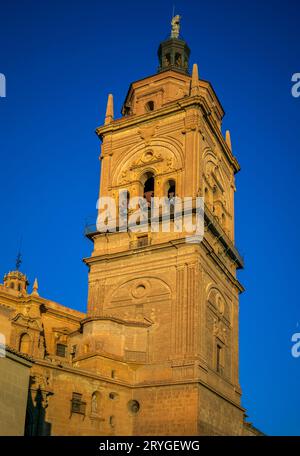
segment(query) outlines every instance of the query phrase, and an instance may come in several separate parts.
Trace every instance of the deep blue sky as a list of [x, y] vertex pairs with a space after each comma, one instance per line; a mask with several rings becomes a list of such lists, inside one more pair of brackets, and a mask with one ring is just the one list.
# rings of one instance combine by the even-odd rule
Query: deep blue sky
[[[126, 1], [102, 2], [93, 0], [53, 1], [26, 1], [2, 0], [0, 8], [0, 71], [7, 77], [7, 99], [0, 99], [0, 185], [1, 207], [0, 244], [0, 275], [13, 268], [20, 237], [23, 237], [23, 269], [32, 281], [37, 275], [40, 286], [40, 294], [74, 308], [84, 310], [86, 306], [87, 284], [87, 269], [80, 259], [90, 255], [92, 246], [83, 236], [85, 219], [94, 214], [99, 182], [99, 142], [93, 131], [104, 119], [107, 94], [113, 92], [115, 99], [115, 112], [119, 113], [130, 82], [155, 73], [157, 66], [156, 52], [159, 43], [169, 32], [173, 1]], [[243, 403], [252, 422], [268, 434], [299, 434], [300, 391], [299, 386], [300, 358], [295, 359], [290, 355], [291, 337], [300, 321], [299, 295], [300, 221], [299, 201], [300, 169], [299, 147], [300, 125], [300, 100], [291, 97], [291, 75], [300, 71], [299, 1], [220, 0], [211, 2], [177, 0], [176, 13], [182, 14], [182, 33], [192, 50], [191, 63], [198, 62], [200, 77], [211, 81], [226, 111], [223, 127], [231, 130], [234, 153], [240, 161], [242, 170], [237, 177], [236, 210], [236, 232], [237, 244], [246, 260], [246, 269], [238, 274], [247, 291], [240, 298], [240, 376], [243, 393]]]

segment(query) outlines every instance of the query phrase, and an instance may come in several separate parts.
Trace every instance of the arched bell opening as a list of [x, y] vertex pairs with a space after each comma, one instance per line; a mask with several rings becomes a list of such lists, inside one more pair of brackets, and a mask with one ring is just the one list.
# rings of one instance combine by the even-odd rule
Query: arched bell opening
[[143, 196], [147, 203], [148, 207], [151, 207], [151, 198], [154, 197], [154, 190], [155, 182], [154, 173], [150, 172], [148, 172], [142, 177], [143, 191]]

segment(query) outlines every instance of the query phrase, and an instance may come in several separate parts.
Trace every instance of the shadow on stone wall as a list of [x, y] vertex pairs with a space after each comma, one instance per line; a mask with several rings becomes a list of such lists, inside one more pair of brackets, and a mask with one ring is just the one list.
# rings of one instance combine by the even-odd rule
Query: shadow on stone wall
[[37, 389], [33, 402], [31, 393], [29, 390], [28, 397], [24, 436], [51, 436], [51, 423], [47, 422], [45, 418], [46, 413], [44, 405], [43, 394], [40, 388]]

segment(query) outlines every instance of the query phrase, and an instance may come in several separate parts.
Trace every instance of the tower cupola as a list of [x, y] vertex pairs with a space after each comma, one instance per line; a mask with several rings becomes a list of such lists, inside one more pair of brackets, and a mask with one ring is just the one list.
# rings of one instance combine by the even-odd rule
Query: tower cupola
[[180, 34], [180, 21], [181, 17], [177, 15], [172, 18], [171, 25], [171, 33], [169, 38], [161, 43], [158, 50], [159, 65], [158, 72], [169, 70], [173, 70], [178, 71], [182, 73], [189, 74], [189, 62], [190, 50], [186, 42], [182, 38]]
[[17, 270], [16, 271], [12, 271], [8, 273], [4, 276], [4, 285], [9, 288], [18, 292], [22, 292], [25, 293], [27, 292], [27, 288], [29, 284], [28, 280], [26, 275], [21, 272]]

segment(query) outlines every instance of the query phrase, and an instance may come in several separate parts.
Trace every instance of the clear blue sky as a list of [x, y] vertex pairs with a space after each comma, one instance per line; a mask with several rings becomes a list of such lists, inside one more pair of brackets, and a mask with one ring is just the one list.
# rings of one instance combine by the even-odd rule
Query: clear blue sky
[[[173, 1], [126, 1], [102, 2], [94, 0], [60, 1], [5, 1], [0, 2], [0, 71], [7, 77], [7, 99], [0, 98], [0, 143], [1, 165], [0, 175], [1, 213], [0, 238], [0, 275], [13, 268], [20, 237], [23, 236], [24, 269], [31, 281], [38, 276], [41, 295], [82, 311], [86, 308], [87, 270], [81, 259], [91, 253], [92, 246], [83, 236], [85, 219], [94, 214], [99, 182], [99, 142], [93, 130], [103, 122], [108, 92], [114, 92], [115, 110], [118, 114], [130, 82], [155, 73], [157, 66], [156, 48], [169, 32]], [[191, 63], [198, 62], [200, 77], [211, 81], [225, 109], [224, 129], [231, 129], [234, 153], [240, 161], [242, 170], [237, 177], [236, 210], [236, 232], [237, 244], [246, 260], [246, 269], [238, 274], [247, 291], [240, 298], [240, 376], [243, 393], [243, 403], [252, 422], [268, 434], [300, 434], [300, 391], [299, 384], [300, 360], [291, 357], [291, 337], [300, 321], [299, 290], [299, 263], [300, 253], [299, 232], [300, 216], [299, 205], [300, 163], [299, 143], [300, 129], [300, 100], [291, 97], [291, 75], [300, 71], [299, 1], [218, 0], [213, 2], [177, 0], [176, 11], [182, 15], [182, 33], [192, 50]]]

